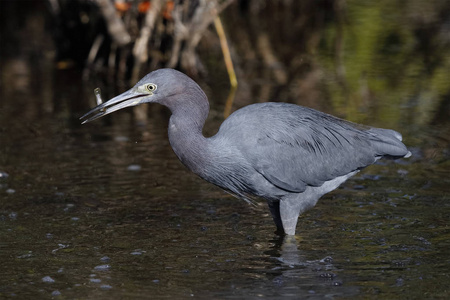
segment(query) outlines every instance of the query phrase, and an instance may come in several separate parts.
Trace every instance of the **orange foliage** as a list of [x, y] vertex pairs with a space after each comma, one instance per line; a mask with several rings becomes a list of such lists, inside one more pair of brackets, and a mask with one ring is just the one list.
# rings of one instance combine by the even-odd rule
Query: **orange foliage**
[[[168, 20], [172, 20], [172, 16], [171, 14], [174, 8], [174, 1], [168, 1], [165, 6], [162, 12], [163, 17]], [[127, 12], [130, 9], [131, 5], [129, 2], [121, 1], [116, 1], [115, 3], [115, 7], [118, 12], [123, 13]], [[138, 12], [142, 14], [145, 14], [151, 7], [151, 1], [145, 0], [141, 1], [138, 5]]]

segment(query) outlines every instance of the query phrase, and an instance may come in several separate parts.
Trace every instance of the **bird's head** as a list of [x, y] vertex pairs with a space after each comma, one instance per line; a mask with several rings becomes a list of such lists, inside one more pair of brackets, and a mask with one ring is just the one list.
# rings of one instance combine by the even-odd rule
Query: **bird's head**
[[84, 115], [80, 118], [83, 124], [94, 120], [121, 109], [145, 103], [159, 103], [167, 106], [171, 109], [177, 105], [171, 102], [175, 102], [181, 97], [175, 97], [184, 93], [189, 89], [199, 90], [203, 93], [196, 83], [186, 75], [178, 71], [171, 69], [159, 69], [148, 74], [144, 77], [133, 87], [127, 91], [99, 105]]

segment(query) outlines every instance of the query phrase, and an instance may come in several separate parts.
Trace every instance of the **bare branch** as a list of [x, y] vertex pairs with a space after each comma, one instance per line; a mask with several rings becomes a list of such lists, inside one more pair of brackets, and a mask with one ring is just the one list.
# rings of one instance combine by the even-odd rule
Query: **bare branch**
[[123, 46], [127, 44], [131, 41], [131, 37], [127, 31], [123, 22], [116, 13], [113, 3], [109, 0], [96, 0], [97, 3], [106, 22], [108, 31], [113, 39], [119, 46]]

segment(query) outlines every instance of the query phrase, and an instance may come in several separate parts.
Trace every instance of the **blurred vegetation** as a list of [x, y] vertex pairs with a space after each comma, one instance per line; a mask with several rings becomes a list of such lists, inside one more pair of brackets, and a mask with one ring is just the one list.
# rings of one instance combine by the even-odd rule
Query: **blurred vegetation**
[[[421, 123], [430, 122], [430, 112], [437, 111], [439, 103], [450, 96], [449, 74], [450, 66], [450, 56], [448, 51], [450, 44], [449, 27], [448, 29], [450, 3], [446, 1], [407, 1], [376, 1], [371, 5], [358, 1], [347, 1], [345, 24], [338, 26], [342, 32], [327, 27], [321, 59], [328, 71], [327, 78], [333, 78], [329, 86], [337, 102], [351, 105], [337, 105], [346, 108], [348, 114], [374, 105], [383, 121], [389, 122], [389, 118], [398, 119], [392, 106], [405, 105], [414, 107], [416, 121]], [[334, 61], [330, 61], [331, 57], [325, 52], [335, 49]], [[335, 72], [334, 79], [331, 72]]]
[[[292, 102], [317, 108], [355, 121], [396, 128], [406, 124], [439, 124], [448, 122], [450, 97], [449, 73], [450, 67], [450, 14], [450, 2], [445, 0], [380, 1], [330, 0], [307, 1], [229, 0], [154, 0], [150, 1], [100, 0], [48, 0], [31, 2], [1, 1], [1, 45], [2, 87], [16, 68], [7, 66], [9, 58], [29, 57], [30, 61], [41, 60], [45, 57], [53, 59], [57, 70], [76, 69], [83, 70], [84, 78], [97, 86], [119, 85], [119, 90], [129, 87], [141, 76], [151, 70], [163, 67], [174, 67], [206, 82], [202, 85], [210, 95], [228, 88], [229, 84], [218, 36], [212, 23], [219, 14], [223, 22], [239, 84], [234, 108], [255, 102], [274, 101]], [[214, 97], [223, 104], [226, 92]]]
[[[236, 28], [246, 28], [238, 31], [227, 30], [238, 54], [235, 61], [241, 78], [259, 77], [261, 84], [248, 94], [258, 94], [261, 101], [276, 99], [304, 104], [335, 113], [359, 122], [372, 122], [376, 120], [385, 126], [393, 125], [403, 118], [414, 124], [425, 124], [437, 119], [447, 123], [450, 93], [450, 52], [450, 36], [449, 21], [450, 2], [446, 1], [338, 1], [261, 1], [246, 1], [245, 14], [239, 13], [236, 5], [225, 11], [224, 16]], [[400, 106], [406, 110], [391, 109]], [[443, 112], [440, 107], [446, 108], [447, 113]]]

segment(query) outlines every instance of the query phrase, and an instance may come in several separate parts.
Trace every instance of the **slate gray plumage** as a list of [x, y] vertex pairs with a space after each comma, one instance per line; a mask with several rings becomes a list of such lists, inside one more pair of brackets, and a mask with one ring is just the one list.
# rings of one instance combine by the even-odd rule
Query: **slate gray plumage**
[[96, 119], [119, 109], [144, 103], [159, 103], [168, 107], [172, 113], [169, 123], [169, 141], [175, 153], [184, 165], [204, 179], [246, 200], [257, 197], [266, 199], [277, 227], [290, 235], [294, 235], [299, 214], [314, 206], [322, 195], [331, 191], [360, 170], [383, 157], [396, 158], [407, 157], [411, 155], [403, 143], [401, 135], [393, 130], [374, 128], [349, 122], [309, 108], [287, 103], [260, 103], [247, 106], [238, 110], [223, 122], [217, 134], [209, 138], [203, 137], [202, 130], [209, 111], [209, 105], [206, 95], [194, 81], [182, 73], [171, 69], [161, 69], [150, 73], [142, 79], [130, 90], [98, 106], [82, 117], [85, 123]]

